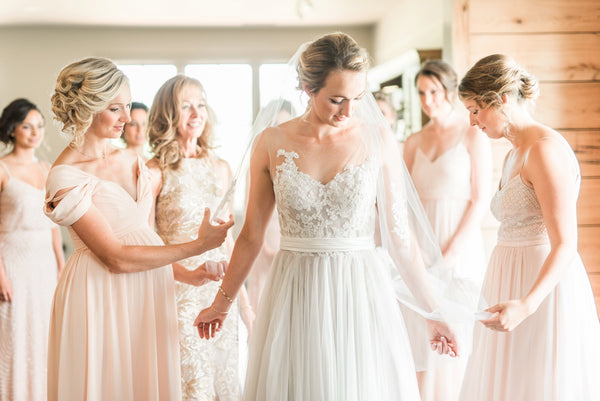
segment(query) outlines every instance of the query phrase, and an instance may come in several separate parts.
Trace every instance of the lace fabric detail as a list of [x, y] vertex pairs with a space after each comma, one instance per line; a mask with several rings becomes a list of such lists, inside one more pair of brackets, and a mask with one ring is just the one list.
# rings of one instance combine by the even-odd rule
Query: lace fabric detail
[[548, 236], [546, 228], [544, 223], [541, 208], [533, 189], [525, 185], [518, 175], [506, 183], [502, 188], [498, 190], [492, 200], [491, 209], [494, 216], [499, 220], [501, 224], [498, 231], [498, 240], [501, 242], [527, 241], [548, 242]]
[[392, 212], [394, 220], [394, 226], [392, 230], [392, 233], [396, 234], [403, 243], [407, 246], [409, 245], [410, 231], [408, 220], [408, 208], [406, 200], [406, 197], [402, 196], [400, 188], [396, 185], [392, 183], [391, 188], [392, 196], [394, 200], [392, 204]]
[[375, 200], [378, 167], [370, 158], [359, 165], [348, 166], [337, 174], [332, 180], [324, 184], [300, 171], [293, 160], [300, 157], [297, 152], [279, 149], [276, 156], [285, 158], [283, 162], [277, 166], [273, 184], [282, 236], [308, 238], [344, 238], [373, 236], [375, 220]]
[[[210, 282], [202, 286], [196, 287], [181, 283], [176, 283], [176, 292], [181, 362], [182, 392], [183, 400], [224, 400], [239, 400], [240, 392], [238, 377], [238, 334], [237, 325], [240, 320], [237, 310], [237, 299], [222, 329], [215, 338], [208, 341], [200, 339], [193, 322], [199, 310], [211, 304], [218, 290], [219, 282]], [[213, 212], [219, 202], [223, 187], [210, 161], [206, 159], [187, 158], [182, 160], [178, 170], [164, 170], [163, 175], [163, 186], [157, 199], [156, 210], [157, 231], [165, 243], [170, 244], [185, 242], [197, 238], [198, 230], [203, 218], [204, 208], [209, 207]], [[220, 247], [179, 262], [189, 270], [194, 269], [207, 260], [227, 260], [228, 256], [224, 245]]]

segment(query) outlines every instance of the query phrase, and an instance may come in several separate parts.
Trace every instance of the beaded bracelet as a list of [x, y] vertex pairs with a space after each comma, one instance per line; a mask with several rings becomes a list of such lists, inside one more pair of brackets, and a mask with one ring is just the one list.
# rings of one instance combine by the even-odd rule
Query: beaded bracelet
[[219, 290], [221, 293], [226, 299], [229, 303], [233, 303], [233, 299], [228, 296], [221, 286], [219, 286]]
[[208, 307], [216, 313], [219, 314], [227, 315], [228, 313], [228, 311], [222, 312], [221, 312], [217, 310], [211, 305]]

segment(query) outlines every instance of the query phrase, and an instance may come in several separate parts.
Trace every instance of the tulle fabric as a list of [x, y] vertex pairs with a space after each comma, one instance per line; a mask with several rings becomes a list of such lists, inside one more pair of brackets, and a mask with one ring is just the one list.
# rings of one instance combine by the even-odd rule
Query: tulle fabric
[[[484, 306], [479, 303], [479, 290], [472, 282], [459, 278], [443, 263], [439, 246], [405, 165], [389, 126], [372, 95], [366, 91], [354, 113], [353, 119], [357, 121], [365, 148], [365, 159], [379, 165], [376, 193], [376, 201], [379, 223], [379, 237], [382, 247], [391, 255], [396, 294], [399, 301], [428, 319], [443, 320], [453, 325], [459, 333], [464, 333], [464, 328], [472, 325], [476, 317], [476, 312]], [[310, 43], [302, 44], [287, 64], [287, 72], [282, 75], [279, 97], [270, 102], [270, 107], [260, 111], [249, 134], [248, 146], [233, 177], [232, 184], [216, 210], [215, 215], [224, 217], [239, 177], [246, 173], [250, 156], [257, 138], [266, 128], [274, 125], [284, 102], [289, 101], [295, 106], [295, 110], [309, 110], [307, 94], [298, 89], [297, 67], [300, 56]], [[469, 343], [465, 341], [465, 352], [469, 353]]]
[[[419, 399], [414, 366], [404, 325], [398, 305], [399, 300], [428, 318], [457, 322], [473, 321], [478, 295], [468, 283], [455, 280], [450, 269], [442, 265], [441, 253], [391, 132], [372, 95], [366, 93], [356, 109], [352, 124], [361, 138], [364, 162], [359, 165], [349, 165], [326, 185], [299, 171], [294, 161], [301, 156], [292, 148], [276, 149], [276, 168], [271, 174], [282, 236], [301, 241], [296, 249], [284, 244], [274, 261], [259, 307], [250, 345], [245, 397], [246, 401], [393, 400], [407, 401]], [[256, 136], [276, 121], [279, 108], [275, 106], [258, 114], [252, 130], [246, 155], [234, 175], [230, 195], [238, 178], [246, 172], [246, 165]], [[281, 84], [280, 103], [287, 99], [293, 102], [307, 100], [298, 87], [296, 67], [304, 44], [288, 64], [289, 72]], [[370, 237], [372, 247], [345, 249], [338, 241], [357, 240]], [[374, 250], [375, 220], [379, 220], [381, 247]], [[230, 200], [226, 195], [215, 215], [219, 215]], [[305, 101], [297, 110], [310, 110]], [[314, 245], [324, 239], [324, 248]], [[347, 155], [332, 156], [347, 159]]]
[[[455, 234], [471, 202], [471, 158], [463, 143], [459, 142], [432, 161], [417, 147], [411, 173], [425, 212], [442, 249], [446, 247]], [[458, 399], [459, 393], [469, 355], [463, 355], [457, 358], [451, 358], [431, 353], [425, 335], [425, 323], [413, 312], [404, 308], [403, 312], [412, 347], [417, 369], [425, 371], [421, 377], [420, 388], [423, 401], [437, 400], [454, 401]], [[475, 228], [461, 234], [464, 236], [462, 243], [467, 244], [454, 255], [453, 263], [450, 267], [455, 275], [464, 280], [470, 280], [476, 288], [480, 288], [487, 265], [485, 260], [481, 229]]]
[[399, 309], [392, 307], [396, 302], [385, 257], [373, 249], [351, 252], [317, 253], [301, 253], [283, 250], [277, 254], [266, 284], [251, 338], [245, 395], [245, 401], [264, 400], [360, 401], [369, 400], [419, 400], [410, 348]]
[[[591, 401], [600, 399], [600, 387], [598, 380], [600, 373], [600, 331], [590, 283], [581, 260], [578, 256], [555, 289], [550, 293], [537, 310], [512, 332], [504, 333], [490, 330], [480, 324], [476, 325], [474, 351], [468, 365], [460, 397], [461, 401], [484, 399], [491, 401], [527, 400], [532, 401]], [[491, 305], [502, 301], [522, 298], [529, 290], [538, 276], [540, 268], [550, 249], [548, 244], [524, 246], [497, 246], [491, 256], [489, 270], [482, 289], [483, 295]]]
[[[558, 283], [533, 314], [527, 317], [514, 331], [506, 333], [490, 330], [479, 324], [475, 327], [474, 352], [469, 360], [461, 393], [460, 400], [465, 401], [484, 399], [491, 401], [531, 400], [536, 401], [595, 401], [600, 399], [600, 341], [600, 325], [589, 280], [581, 258], [577, 255]], [[525, 185], [518, 174], [504, 184], [492, 199], [492, 210], [501, 223], [498, 236], [499, 240], [491, 255], [490, 262], [482, 288], [482, 296], [491, 306], [503, 301], [523, 298], [533, 286], [550, 251], [550, 245], [540, 206], [533, 189]], [[577, 162], [571, 151], [571, 161], [577, 167]]]

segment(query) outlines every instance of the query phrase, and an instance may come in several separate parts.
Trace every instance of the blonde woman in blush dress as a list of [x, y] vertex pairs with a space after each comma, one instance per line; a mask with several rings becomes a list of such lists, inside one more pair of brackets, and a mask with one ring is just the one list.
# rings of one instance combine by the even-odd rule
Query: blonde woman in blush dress
[[[215, 211], [231, 180], [231, 172], [227, 163], [215, 156], [211, 148], [211, 138], [214, 121], [212, 114], [208, 107], [202, 85], [197, 79], [178, 74], [164, 83], [156, 94], [149, 116], [149, 137], [155, 156], [148, 164], [153, 176], [153, 192], [156, 197], [156, 230], [166, 244], [177, 244], [193, 240], [202, 221], [202, 214], [205, 207]], [[219, 286], [218, 282], [180, 280], [176, 285], [177, 312], [183, 400], [209, 400], [230, 401], [239, 400], [241, 391], [239, 370], [238, 325], [241, 313], [249, 329], [255, 317], [246, 295], [242, 291], [240, 310], [234, 309], [231, 317], [217, 337], [209, 342], [200, 340], [193, 324], [198, 308], [209, 305]], [[185, 259], [174, 265], [175, 278], [204, 266], [216, 266], [215, 262], [222, 262], [226, 265], [230, 247], [225, 244], [201, 255]]]
[[[470, 126], [467, 112], [457, 99], [457, 76], [451, 66], [441, 60], [432, 60], [424, 63], [416, 76], [416, 83], [423, 111], [431, 119], [422, 129], [408, 138], [404, 146], [404, 158], [426, 213], [439, 243], [446, 265], [451, 267], [454, 273], [461, 278], [472, 281], [476, 287], [480, 288], [486, 266], [481, 228], [482, 218], [489, 203], [489, 189], [491, 185], [491, 149], [489, 141], [485, 134], [475, 127]], [[468, 355], [454, 359], [429, 353], [429, 347], [422, 334], [426, 325], [421, 317], [406, 308], [402, 310], [406, 318], [417, 370], [422, 401], [457, 401]]]
[[165, 245], [149, 224], [153, 203], [150, 173], [140, 157], [112, 146], [110, 141], [119, 138], [125, 124], [129, 122], [130, 91], [127, 78], [112, 61], [102, 58], [87, 58], [68, 65], [60, 72], [52, 99], [53, 112], [65, 131], [73, 136], [71, 143], [58, 157], [48, 175], [45, 211], [55, 222], [68, 227], [75, 249], [69, 258], [56, 288], [50, 326], [48, 376], [48, 401], [110, 400], [131, 401], [177, 400], [181, 399], [175, 289], [171, 263], [204, 252], [221, 245], [233, 221], [211, 225], [209, 210], [204, 211], [204, 219], [195, 240], [175, 245]]
[[509, 57], [496, 54], [481, 59], [466, 73], [459, 86], [459, 94], [470, 115], [471, 124], [479, 126], [491, 139], [507, 138], [513, 145], [505, 160], [501, 179], [491, 203], [492, 212], [500, 222], [498, 241], [492, 253], [482, 289], [482, 296], [488, 304], [489, 316], [476, 326], [473, 353], [468, 363], [460, 401], [484, 400], [495, 401], [595, 401], [600, 399], [600, 325], [590, 284], [585, 268], [577, 251], [577, 201], [581, 179], [578, 162], [569, 144], [559, 133], [535, 120], [530, 113], [530, 104], [539, 94], [537, 80]]
[[52, 297], [58, 278], [64, 266], [64, 260], [60, 230], [42, 212], [44, 197], [44, 186], [50, 165], [34, 157], [34, 151], [42, 142], [44, 135], [44, 119], [38, 107], [26, 99], [16, 99], [4, 109], [0, 118], [0, 141], [11, 148], [8, 154], [0, 159], [0, 400], [46, 400], [47, 343]]

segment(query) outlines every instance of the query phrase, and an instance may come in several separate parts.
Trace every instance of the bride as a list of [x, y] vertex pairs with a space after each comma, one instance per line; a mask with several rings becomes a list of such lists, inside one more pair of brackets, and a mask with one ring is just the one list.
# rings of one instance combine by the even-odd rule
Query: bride
[[[210, 338], [219, 330], [259, 251], [270, 216], [276, 204], [282, 233], [281, 248], [274, 260], [260, 303], [251, 339], [245, 393], [245, 400], [416, 400], [419, 396], [411, 353], [403, 321], [396, 298], [402, 298], [427, 317], [438, 320], [428, 320], [432, 348], [452, 356], [458, 354], [459, 347], [454, 333], [444, 321], [443, 302], [427, 277], [445, 270], [439, 266], [440, 252], [430, 231], [418, 203], [393, 137], [366, 87], [368, 55], [352, 38], [342, 32], [323, 36], [302, 49], [297, 66], [299, 88], [309, 96], [309, 105], [304, 115], [263, 131], [255, 141], [250, 163], [251, 183], [245, 223], [235, 245], [227, 273], [212, 305], [199, 313], [195, 323], [202, 338]], [[415, 293], [394, 286], [390, 268], [393, 264], [400, 272], [402, 285]], [[383, 248], [376, 248], [373, 239], [378, 215]]]

